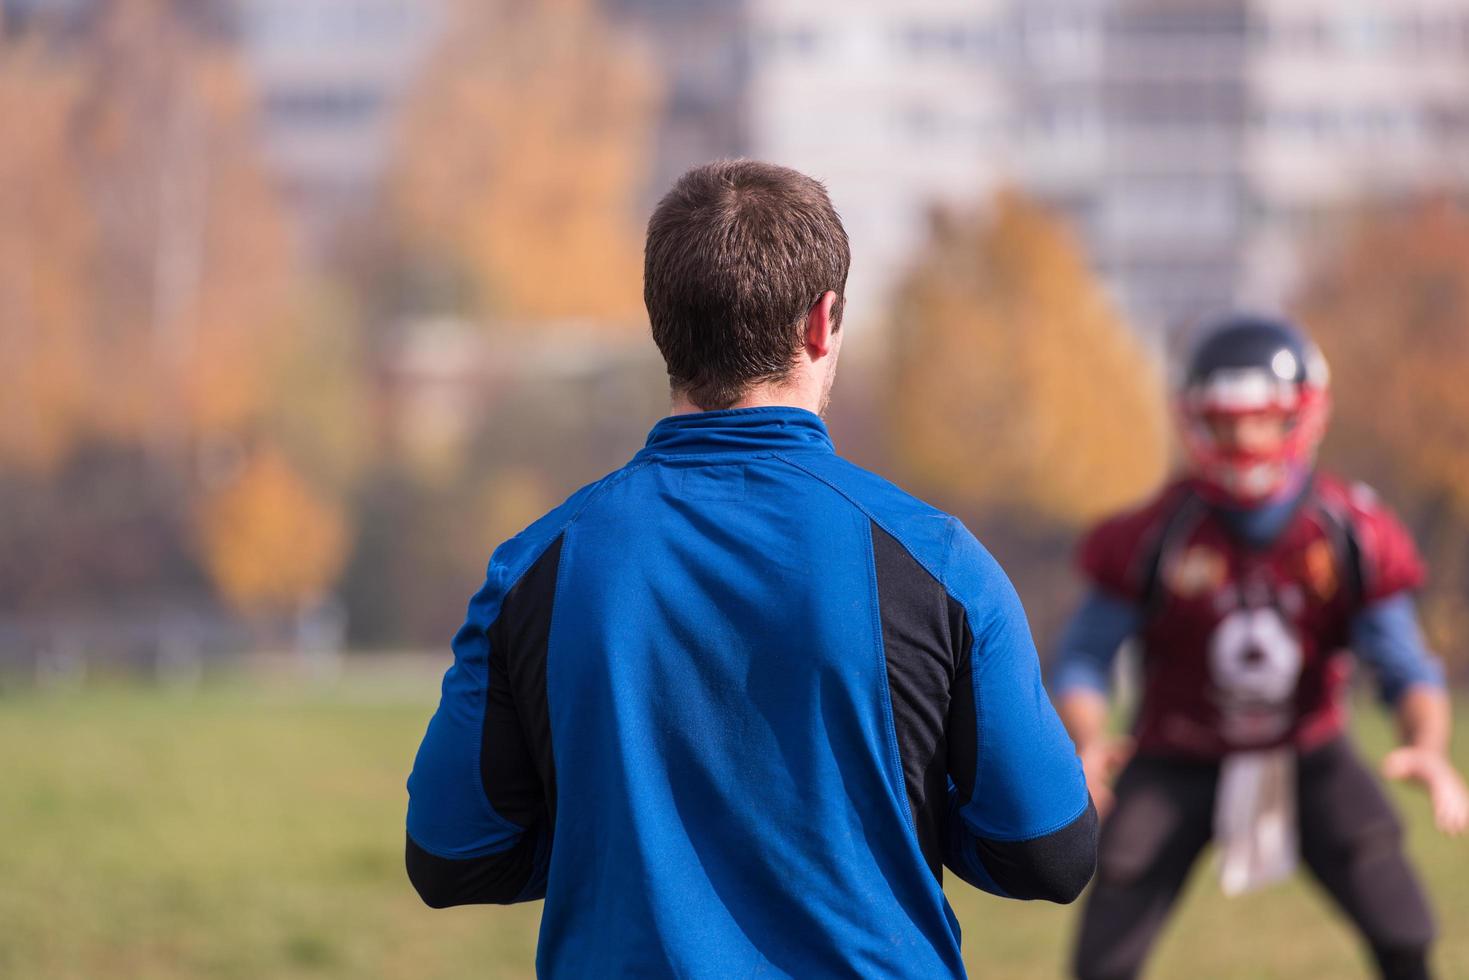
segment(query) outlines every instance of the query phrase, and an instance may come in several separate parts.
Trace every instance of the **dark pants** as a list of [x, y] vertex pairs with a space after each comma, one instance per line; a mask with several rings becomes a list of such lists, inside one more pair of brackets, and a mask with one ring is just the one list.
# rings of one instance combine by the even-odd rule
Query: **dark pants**
[[[1089, 980], [1120, 980], [1137, 976], [1197, 857], [1210, 838], [1219, 765], [1141, 756], [1132, 759], [1117, 780], [1115, 805], [1102, 827], [1098, 870], [1083, 913], [1074, 959], [1075, 976]], [[1384, 978], [1427, 977], [1426, 954], [1435, 932], [1426, 897], [1403, 853], [1401, 826], [1381, 788], [1343, 736], [1301, 757], [1298, 762], [1298, 803], [1303, 862], [1368, 942]]]

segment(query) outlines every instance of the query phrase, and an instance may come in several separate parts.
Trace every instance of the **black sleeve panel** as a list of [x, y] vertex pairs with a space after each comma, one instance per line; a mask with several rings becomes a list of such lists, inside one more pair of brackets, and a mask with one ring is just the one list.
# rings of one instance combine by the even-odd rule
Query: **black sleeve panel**
[[1058, 830], [1040, 837], [1021, 841], [994, 841], [977, 837], [976, 843], [979, 859], [995, 884], [1016, 899], [1038, 899], [1064, 904], [1074, 901], [1090, 880], [1095, 870], [1099, 836], [1099, 820], [1094, 804], [1089, 801], [1087, 808], [1076, 820]]
[[871, 528], [886, 669], [892, 710], [905, 784], [920, 847], [934, 876], [942, 882], [942, 829], [948, 805], [945, 727], [955, 667], [956, 650], [951, 633], [947, 592], [894, 538], [874, 523]]
[[503, 852], [478, 858], [458, 860], [439, 857], [421, 848], [411, 837], [407, 837], [405, 860], [408, 876], [421, 898], [429, 907], [438, 909], [467, 904], [508, 904], [543, 897], [547, 840], [544, 834], [528, 832], [522, 835], [516, 845]]
[[546, 662], [562, 540], [559, 536], [508, 592], [498, 617], [488, 630], [489, 647], [488, 688], [481, 751], [481, 774], [490, 804], [501, 817], [531, 831], [541, 824], [554, 824], [556, 786], [546, 692]]
[[948, 627], [955, 650], [955, 666], [951, 690], [958, 693], [950, 700], [947, 722], [947, 769], [961, 800], [968, 801], [973, 797], [978, 763], [978, 744], [977, 721], [972, 679], [972, 653], [975, 641], [964, 606], [946, 595]]
[[[1094, 874], [1099, 837], [1099, 820], [1094, 805], [1089, 801], [1086, 810], [1068, 825], [1049, 834], [1025, 841], [998, 841], [971, 837], [976, 855], [994, 884], [1014, 899], [1039, 899], [1065, 904], [1074, 901]], [[959, 800], [968, 800], [973, 796], [978, 752], [977, 720], [973, 696], [962, 696], [972, 690], [971, 677], [974, 637], [962, 605], [948, 598], [949, 631], [955, 639], [956, 661], [953, 691], [960, 692], [950, 700], [948, 716], [947, 766]]]
[[507, 594], [497, 618], [488, 630], [489, 652], [485, 711], [480, 750], [480, 774], [487, 799], [499, 816], [523, 829], [517, 842], [506, 850], [477, 858], [449, 859], [427, 852], [409, 836], [406, 845], [407, 874], [424, 902], [434, 909], [467, 904], [508, 904], [543, 897], [554, 828], [555, 782], [545, 675], [552, 612], [562, 540], [558, 537]]

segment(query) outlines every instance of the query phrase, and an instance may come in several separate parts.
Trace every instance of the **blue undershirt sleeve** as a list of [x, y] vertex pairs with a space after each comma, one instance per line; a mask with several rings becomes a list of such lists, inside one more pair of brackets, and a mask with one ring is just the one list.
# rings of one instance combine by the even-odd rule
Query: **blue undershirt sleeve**
[[1442, 662], [1428, 650], [1420, 628], [1413, 600], [1407, 592], [1401, 592], [1367, 605], [1353, 618], [1350, 629], [1350, 644], [1357, 657], [1374, 672], [1382, 702], [1394, 705], [1408, 688], [1419, 685], [1443, 687], [1445, 680]]
[[1112, 666], [1120, 645], [1141, 628], [1144, 614], [1135, 604], [1093, 588], [1065, 627], [1050, 670], [1049, 685], [1053, 696], [1058, 698], [1071, 691], [1080, 689], [1091, 690], [1104, 695], [1110, 693]]

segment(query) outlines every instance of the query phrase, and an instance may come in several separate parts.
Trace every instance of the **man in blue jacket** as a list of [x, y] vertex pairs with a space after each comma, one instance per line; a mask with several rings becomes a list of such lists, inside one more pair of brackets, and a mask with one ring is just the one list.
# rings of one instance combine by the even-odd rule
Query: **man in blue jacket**
[[941, 890], [942, 867], [996, 896], [1071, 902], [1095, 867], [1097, 820], [1074, 748], [1046, 697], [1024, 612], [1004, 572], [960, 522], [836, 456], [821, 417], [834, 377], [849, 256], [846, 234], [821, 184], [784, 167], [725, 160], [685, 173], [652, 214], [646, 243], [645, 298], [655, 339], [667, 362], [674, 404], [637, 456], [498, 547], [452, 646], [455, 659], [409, 780], [408, 876], [430, 906], [545, 900], [537, 963], [541, 976], [963, 977], [959, 928]]

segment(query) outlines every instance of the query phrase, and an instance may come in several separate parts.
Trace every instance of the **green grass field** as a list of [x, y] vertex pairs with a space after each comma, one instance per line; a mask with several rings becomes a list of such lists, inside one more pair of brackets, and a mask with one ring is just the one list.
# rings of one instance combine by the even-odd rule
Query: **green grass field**
[[[304, 690], [239, 682], [211, 684], [189, 695], [129, 688], [56, 695], [13, 693], [0, 697], [0, 978], [343, 977], [361, 978], [532, 977], [539, 906], [432, 911], [422, 908], [400, 869], [405, 776], [435, 697], [435, 679], [415, 672], [367, 677]], [[1155, 959], [1152, 977], [1350, 977], [1367, 975], [1356, 942], [1309, 884], [1301, 881], [1247, 899], [1225, 900], [1201, 872]], [[999, 901], [953, 882], [949, 892], [964, 930], [966, 958], [974, 975], [1014, 979], [1060, 976], [1075, 909]], [[1469, 978], [1469, 841], [1449, 842], [1432, 831], [1421, 795], [1394, 790], [1410, 828], [1410, 848], [1430, 886], [1445, 934], [1436, 957], [1441, 976]], [[1389, 742], [1387, 727], [1374, 712], [1362, 712], [1360, 735], [1375, 759]], [[1469, 764], [1469, 738], [1458, 736], [1457, 758]]]

